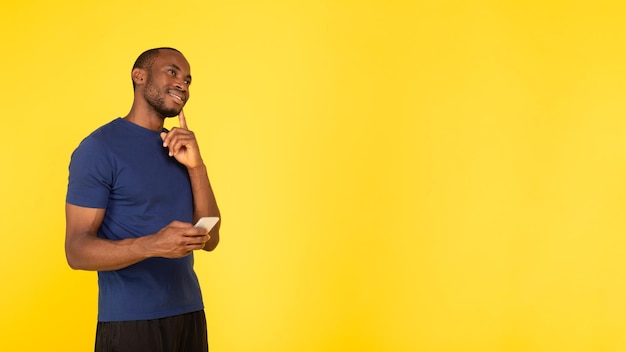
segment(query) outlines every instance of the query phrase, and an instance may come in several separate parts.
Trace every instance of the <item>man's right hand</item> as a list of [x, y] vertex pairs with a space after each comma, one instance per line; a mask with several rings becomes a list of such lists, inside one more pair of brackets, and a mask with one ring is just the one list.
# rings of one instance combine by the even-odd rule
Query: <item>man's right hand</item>
[[196, 250], [202, 249], [210, 238], [206, 229], [202, 228], [195, 228], [192, 224], [178, 221], [173, 221], [153, 235], [137, 238], [136, 243], [144, 248], [150, 257], [180, 258], [185, 256]]

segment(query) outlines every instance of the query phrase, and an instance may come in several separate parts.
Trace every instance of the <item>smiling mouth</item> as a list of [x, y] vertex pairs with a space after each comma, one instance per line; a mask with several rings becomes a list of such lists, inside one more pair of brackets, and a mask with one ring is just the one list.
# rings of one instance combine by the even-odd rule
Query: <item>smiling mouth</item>
[[185, 100], [183, 96], [172, 93], [168, 93], [170, 96], [174, 98], [174, 100], [180, 102], [180, 103], [184, 103], [184, 99]]

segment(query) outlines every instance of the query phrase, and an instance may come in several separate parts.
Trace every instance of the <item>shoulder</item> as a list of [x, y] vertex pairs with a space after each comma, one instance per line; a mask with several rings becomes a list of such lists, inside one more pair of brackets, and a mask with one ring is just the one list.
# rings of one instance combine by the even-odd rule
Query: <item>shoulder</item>
[[119, 133], [120, 129], [119, 122], [120, 118], [118, 118], [100, 127], [95, 130], [82, 140], [76, 149], [76, 151], [88, 149], [87, 150], [102, 148], [106, 148], [105, 147], [108, 141], [111, 141], [112, 137]]
[[110, 122], [98, 128], [85, 138], [85, 140], [94, 140], [105, 141], [118, 134], [124, 131], [124, 124], [122, 118], [116, 118]]
[[82, 140], [73, 152], [71, 156], [70, 166], [75, 165], [79, 165], [84, 168], [88, 165], [95, 165], [103, 163], [109, 163], [111, 157], [110, 153], [111, 149], [109, 144], [116, 139], [115, 135], [119, 134], [119, 118], [118, 118], [98, 128]]

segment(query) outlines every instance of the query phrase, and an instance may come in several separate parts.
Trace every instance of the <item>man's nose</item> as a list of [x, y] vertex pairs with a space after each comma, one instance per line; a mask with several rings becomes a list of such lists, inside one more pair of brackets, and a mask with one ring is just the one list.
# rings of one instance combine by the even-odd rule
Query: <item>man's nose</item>
[[183, 79], [177, 79], [175, 83], [175, 85], [178, 89], [182, 91], [186, 91], [187, 89], [186, 85]]

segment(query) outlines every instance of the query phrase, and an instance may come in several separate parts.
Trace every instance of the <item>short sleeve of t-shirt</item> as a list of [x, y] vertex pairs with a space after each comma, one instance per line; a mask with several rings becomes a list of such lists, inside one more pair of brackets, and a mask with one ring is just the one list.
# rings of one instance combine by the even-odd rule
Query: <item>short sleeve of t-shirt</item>
[[83, 140], [77, 149], [72, 153], [69, 169], [68, 189], [66, 197], [66, 202], [74, 205], [91, 208], [106, 208], [110, 192], [112, 187], [114, 171], [111, 159], [107, 157], [107, 152], [103, 145], [95, 138], [91, 136]]

